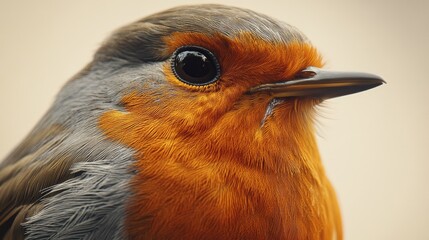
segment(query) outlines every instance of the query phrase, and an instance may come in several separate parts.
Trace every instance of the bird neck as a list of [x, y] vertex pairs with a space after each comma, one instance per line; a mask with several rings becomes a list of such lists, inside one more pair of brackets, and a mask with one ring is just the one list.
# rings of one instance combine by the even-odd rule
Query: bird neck
[[302, 106], [283, 104], [275, 109], [262, 126], [260, 121], [266, 109], [257, 109], [249, 115], [249, 110], [242, 107], [217, 119], [215, 124], [211, 127], [192, 132], [180, 127], [169, 121], [146, 120], [140, 115], [134, 115], [112, 112], [102, 117], [100, 126], [109, 137], [120, 141], [136, 150], [135, 159], [136, 174], [132, 181], [133, 196], [128, 206], [127, 226], [130, 237], [170, 239], [180, 235], [185, 239], [205, 239], [211, 235], [215, 239], [321, 239], [327, 239], [332, 236], [334, 222], [332, 212], [332, 194], [321, 163], [314, 135], [312, 119], [307, 111], [299, 111]]

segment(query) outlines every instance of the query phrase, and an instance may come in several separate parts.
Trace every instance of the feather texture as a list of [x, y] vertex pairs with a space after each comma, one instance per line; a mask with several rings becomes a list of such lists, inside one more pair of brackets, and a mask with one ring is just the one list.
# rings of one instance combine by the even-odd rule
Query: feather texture
[[[92, 62], [63, 87], [52, 107], [25, 140], [0, 164], [0, 238], [11, 239], [183, 239], [321, 239], [342, 239], [341, 219], [334, 191], [324, 172], [314, 136], [313, 122], [315, 108], [321, 99], [295, 98], [274, 99], [268, 93], [248, 94], [249, 89], [260, 84], [291, 80], [299, 71], [310, 66], [323, 66], [321, 56], [302, 33], [293, 27], [249, 10], [217, 5], [198, 5], [171, 9], [148, 17], [117, 30], [97, 51]], [[176, 77], [171, 68], [172, 54], [178, 47], [192, 45], [206, 48], [216, 56], [220, 64], [221, 76], [217, 82], [206, 86], [187, 85]]]

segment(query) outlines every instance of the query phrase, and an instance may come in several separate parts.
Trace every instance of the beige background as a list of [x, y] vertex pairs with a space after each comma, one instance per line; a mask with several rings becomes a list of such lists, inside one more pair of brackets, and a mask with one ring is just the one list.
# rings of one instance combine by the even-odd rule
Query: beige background
[[[318, 129], [320, 148], [327, 171], [338, 192], [342, 208], [347, 239], [429, 239], [429, 99], [428, 95], [429, 87], [429, 1], [368, 1], [343, 1], [339, 0], [321, 1], [265, 1], [216, 1], [222, 3], [249, 8], [272, 16], [297, 26], [308, 36], [324, 55], [329, 69], [366, 71], [379, 74], [387, 80], [388, 84], [373, 90], [355, 95], [329, 100], [322, 109]], [[86, 1], [82, 0], [66, 1], [11, 1], [0, 0], [0, 137], [0, 158], [6, 155], [24, 136], [31, 129], [53, 101], [55, 95], [66, 80], [83, 67], [104, 38], [114, 29], [146, 15], [177, 5], [210, 1]]]

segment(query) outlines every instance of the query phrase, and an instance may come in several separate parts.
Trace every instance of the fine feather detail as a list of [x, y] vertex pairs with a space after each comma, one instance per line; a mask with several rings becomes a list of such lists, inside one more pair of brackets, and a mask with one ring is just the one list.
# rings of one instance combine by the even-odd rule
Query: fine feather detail
[[124, 214], [124, 203], [128, 194], [126, 190], [132, 172], [130, 168], [132, 152], [107, 140], [97, 139], [92, 136], [85, 139], [81, 134], [80, 141], [73, 141], [74, 137], [72, 133], [68, 137], [59, 141], [55, 138], [36, 151], [13, 164], [6, 167], [0, 171], [0, 179], [4, 182], [0, 186], [0, 235], [7, 239], [22, 239], [25, 234], [26, 239], [66, 239], [70, 238], [89, 239], [105, 239], [110, 238], [119, 239], [123, 238], [122, 226]]
[[[322, 66], [321, 57], [300, 32], [291, 26], [252, 11], [217, 5], [206, 5], [172, 9], [143, 19], [118, 30], [97, 52], [92, 62], [62, 89], [51, 109], [29, 136], [0, 166], [0, 237], [15, 239], [104, 239], [141, 238], [175, 239], [179, 238], [286, 239], [329, 239], [335, 234], [338, 239], [342, 239], [341, 220], [335, 195], [322, 167], [314, 136], [313, 120], [315, 101], [306, 99], [284, 99], [267, 111], [271, 98], [266, 95], [246, 95], [248, 88], [263, 83], [292, 79], [298, 71], [310, 66]], [[211, 50], [220, 60], [222, 75], [216, 88], [193, 88], [177, 80], [171, 71], [170, 56], [180, 46], [189, 44], [201, 46]]]
[[[123, 239], [122, 231], [123, 227], [124, 207], [124, 203], [127, 193], [128, 178], [124, 177], [130, 175], [129, 167], [131, 159], [131, 153], [118, 147], [112, 149], [112, 146], [103, 146], [105, 150], [115, 150], [101, 159], [90, 162], [79, 162], [72, 167], [71, 172], [79, 175], [53, 187], [48, 193], [55, 194], [43, 201], [44, 205], [44, 209], [30, 219], [25, 224], [28, 228], [28, 239], [43, 239], [47, 238], [60, 239], [78, 238], [79, 239]], [[96, 158], [105, 155], [101, 151], [98, 156], [91, 156]]]

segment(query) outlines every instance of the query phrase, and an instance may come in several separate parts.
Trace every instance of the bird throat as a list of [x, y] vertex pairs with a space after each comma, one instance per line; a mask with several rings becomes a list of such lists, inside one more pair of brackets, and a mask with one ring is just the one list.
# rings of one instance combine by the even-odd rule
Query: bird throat
[[[185, 135], [177, 133], [171, 123], [144, 119], [142, 114], [134, 114], [131, 108], [129, 113], [114, 111], [104, 114], [100, 120], [100, 127], [111, 140], [118, 141], [135, 150], [135, 164], [136, 174], [131, 183], [132, 196], [127, 207], [127, 231], [130, 238], [157, 239], [174, 239], [178, 237], [185, 239], [320, 239], [320, 235], [327, 239], [332, 236], [334, 227], [333, 214], [332, 191], [321, 164], [312, 128], [308, 116], [301, 114], [302, 110], [312, 108], [312, 103], [274, 99], [265, 102], [266, 106], [251, 111], [251, 104], [245, 104], [219, 121], [218, 126], [198, 135]], [[162, 134], [155, 129], [164, 129]]]

